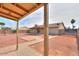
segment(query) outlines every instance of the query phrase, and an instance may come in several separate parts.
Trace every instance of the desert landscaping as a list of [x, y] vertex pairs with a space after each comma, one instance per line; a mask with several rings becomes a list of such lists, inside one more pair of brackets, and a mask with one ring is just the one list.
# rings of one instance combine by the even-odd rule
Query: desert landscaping
[[[77, 41], [75, 36], [71, 35], [49, 35], [49, 56], [65, 56], [63, 55], [69, 56], [73, 56], [71, 55], [76, 56], [78, 55]], [[19, 42], [18, 40], [19, 44], [19, 50], [20, 50], [19, 54], [18, 55], [25, 54], [23, 55], [33, 55], [31, 53], [35, 52], [33, 53], [36, 55], [43, 55], [44, 51], [44, 43], [43, 45], [44, 41], [43, 43], [44, 39], [43, 40], [44, 36], [42, 35], [31, 35], [30, 33], [30, 35], [27, 33], [19, 33]], [[2, 51], [1, 49], [0, 54], [1, 55], [10, 55], [8, 54], [13, 55], [17, 55], [17, 53], [14, 52], [18, 51], [16, 49], [16, 34], [8, 34], [4, 35], [0, 35], [0, 41], [1, 39], [0, 44], [0, 49], [4, 48], [2, 49], [6, 51]], [[31, 49], [27, 52], [31, 52], [30, 53], [31, 54], [27, 53], [24, 53], [23, 50], [27, 51], [29, 49], [23, 49], [26, 48], [28, 47]], [[20, 46], [22, 45], [24, 47], [21, 51], [20, 49], [22, 48]], [[32, 52], [29, 51], [34, 50], [33, 52]], [[10, 48], [8, 51], [7, 48]], [[7, 54], [5, 54], [6, 52]], [[13, 46], [15, 47], [12, 47]], [[13, 51], [14, 50], [16, 51]]]

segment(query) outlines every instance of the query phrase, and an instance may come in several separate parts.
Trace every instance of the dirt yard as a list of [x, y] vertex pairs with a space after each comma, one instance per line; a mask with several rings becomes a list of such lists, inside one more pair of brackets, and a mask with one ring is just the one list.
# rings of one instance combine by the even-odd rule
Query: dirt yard
[[[16, 43], [16, 34], [9, 34], [5, 35], [0, 35], [0, 48], [6, 47], [9, 46], [17, 44]], [[25, 41], [20, 39], [19, 38], [19, 43], [23, 43]]]
[[[70, 36], [72, 35], [68, 36], [70, 35], [60, 35], [62, 36], [58, 36], [54, 38], [49, 39], [49, 55], [52, 56], [73, 56], [78, 55], [77, 45], [75, 36]], [[34, 44], [30, 46], [38, 51], [37, 52], [41, 53], [42, 55], [44, 51], [43, 41], [39, 42], [41, 43]]]
[[[0, 34], [0, 48], [7, 47], [12, 45], [16, 45], [17, 41], [16, 38], [16, 34], [5, 34], [7, 35]], [[43, 36], [35, 35], [30, 35], [22, 33], [21, 34], [20, 32], [19, 37], [18, 43], [22, 43], [30, 41], [34, 40], [33, 41], [39, 38], [39, 39], [43, 40]]]
[[[77, 42], [76, 42], [76, 37], [71, 35], [61, 35], [61, 36], [56, 36], [56, 37], [51, 36], [51, 38], [49, 39], [49, 54], [50, 56], [75, 56], [78, 55]], [[35, 36], [35, 35], [28, 35], [28, 34], [19, 34], [19, 37], [24, 37], [25, 38], [25, 40], [21, 39], [21, 38], [19, 38], [19, 43], [24, 43], [24, 42], [28, 42], [28, 43], [30, 42], [31, 43], [33, 42], [33, 44], [28, 46], [35, 50], [39, 53], [43, 55], [43, 51], [44, 51], [44, 44], [43, 44], [44, 41], [43, 41], [44, 37], [42, 36], [37, 35]], [[16, 34], [10, 34], [10, 35], [0, 35], [0, 48], [3, 48], [3, 47], [8, 47], [8, 46], [15, 45], [16, 44]], [[32, 42], [29, 41], [29, 42], [27, 40], [32, 40], [32, 39], [36, 39], [37, 36], [37, 39], [42, 39], [40, 41], [38, 41], [38, 43], [35, 43], [33, 40]], [[36, 42], [37, 42], [37, 41]]]

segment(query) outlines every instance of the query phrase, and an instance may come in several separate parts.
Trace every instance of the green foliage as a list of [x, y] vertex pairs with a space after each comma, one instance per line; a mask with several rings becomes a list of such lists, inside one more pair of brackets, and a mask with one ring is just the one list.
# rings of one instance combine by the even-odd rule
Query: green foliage
[[5, 25], [5, 23], [1, 22], [0, 21], [0, 25]]
[[75, 22], [75, 20], [73, 19], [71, 20], [72, 28], [73, 29], [76, 27], [73, 25]]
[[16, 30], [12, 30], [13, 34], [14, 33], [18, 32]]
[[71, 24], [74, 24], [75, 22], [75, 20], [73, 18], [71, 21]]
[[11, 28], [7, 27], [3, 27], [0, 29], [5, 30], [11, 30]]

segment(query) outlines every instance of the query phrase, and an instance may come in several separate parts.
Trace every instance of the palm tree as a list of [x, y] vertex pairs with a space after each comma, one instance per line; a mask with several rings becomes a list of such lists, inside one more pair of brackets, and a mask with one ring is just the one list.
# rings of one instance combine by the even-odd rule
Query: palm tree
[[75, 22], [75, 20], [73, 19], [71, 20], [72, 28], [73, 29], [76, 27], [73, 25]]

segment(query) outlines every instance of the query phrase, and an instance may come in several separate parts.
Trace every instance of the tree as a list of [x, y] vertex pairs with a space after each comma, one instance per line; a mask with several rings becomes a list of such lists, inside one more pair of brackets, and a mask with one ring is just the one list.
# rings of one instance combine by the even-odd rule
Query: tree
[[2, 26], [6, 25], [4, 24], [6, 23], [0, 22], [1, 30], [2, 33]]
[[0, 23], [1, 27], [5, 25], [5, 23], [1, 22]]
[[3, 34], [6, 35], [6, 31], [11, 30], [11, 28], [7, 27], [2, 27], [1, 30], [3, 30]]
[[73, 19], [71, 20], [72, 28], [73, 29], [76, 27], [73, 25], [75, 22], [75, 20]]
[[40, 32], [39, 29], [38, 25], [36, 23], [35, 25], [36, 33], [39, 33]]

